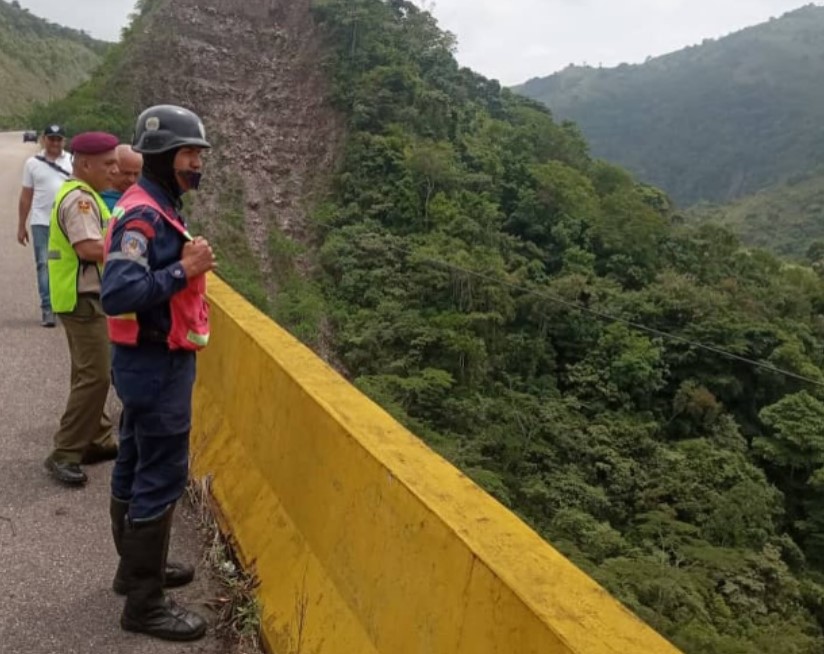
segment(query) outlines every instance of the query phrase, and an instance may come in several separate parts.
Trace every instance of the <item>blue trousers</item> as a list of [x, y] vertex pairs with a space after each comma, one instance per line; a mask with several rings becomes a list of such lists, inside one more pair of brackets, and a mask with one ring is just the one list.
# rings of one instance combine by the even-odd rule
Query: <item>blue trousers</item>
[[51, 312], [51, 307], [49, 289], [48, 256], [49, 226], [37, 225], [31, 225], [32, 239], [32, 243], [34, 252], [37, 274], [38, 294], [39, 292], [41, 310], [45, 312]]
[[150, 520], [160, 515], [183, 494], [188, 478], [189, 436], [191, 424], [191, 401], [196, 369], [196, 358], [194, 352], [170, 351], [160, 344], [143, 344], [136, 347], [112, 346], [112, 380], [123, 405], [120, 427], [119, 451], [112, 477], [112, 496], [129, 504], [128, 516], [134, 521]]

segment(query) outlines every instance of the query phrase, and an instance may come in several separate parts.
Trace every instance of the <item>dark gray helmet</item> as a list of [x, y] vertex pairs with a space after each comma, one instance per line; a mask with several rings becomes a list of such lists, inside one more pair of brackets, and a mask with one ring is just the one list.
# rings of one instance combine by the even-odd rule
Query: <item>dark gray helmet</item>
[[142, 112], [137, 120], [133, 142], [133, 149], [139, 153], [148, 154], [158, 154], [182, 147], [195, 147], [210, 148], [211, 146], [206, 139], [205, 127], [199, 117], [191, 111], [182, 107], [171, 105], [158, 105], [149, 108]]

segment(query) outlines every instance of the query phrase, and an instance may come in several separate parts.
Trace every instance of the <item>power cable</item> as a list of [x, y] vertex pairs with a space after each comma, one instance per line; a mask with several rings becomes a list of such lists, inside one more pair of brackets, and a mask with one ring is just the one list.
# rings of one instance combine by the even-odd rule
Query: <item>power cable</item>
[[684, 344], [716, 354], [766, 370], [784, 375], [791, 378], [818, 386], [824, 387], [824, 382], [777, 367], [771, 364], [741, 356], [723, 349], [684, 337], [659, 330], [624, 318], [593, 309], [581, 304], [526, 287], [457, 266], [448, 262], [431, 259], [426, 259], [427, 262], [444, 267], [491, 282], [555, 303], [590, 314], [601, 319], [624, 324], [637, 330], [649, 333], [659, 337]]
[[[551, 302], [592, 315], [602, 320], [623, 324], [637, 330], [712, 353], [730, 359], [816, 386], [824, 388], [824, 381], [818, 380], [760, 361], [749, 358], [712, 345], [660, 330], [631, 320], [593, 309], [580, 303], [575, 302], [499, 278], [465, 268], [456, 264], [426, 256], [421, 256], [406, 246], [390, 242], [384, 244], [408, 256], [413, 256], [420, 262], [424, 262], [490, 282]], [[341, 226], [321, 221], [313, 221], [312, 224], [331, 229], [340, 229]]]

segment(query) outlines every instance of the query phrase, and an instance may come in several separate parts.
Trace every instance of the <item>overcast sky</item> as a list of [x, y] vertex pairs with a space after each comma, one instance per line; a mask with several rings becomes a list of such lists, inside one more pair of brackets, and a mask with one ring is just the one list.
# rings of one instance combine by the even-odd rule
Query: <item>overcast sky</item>
[[[458, 36], [458, 58], [461, 63], [509, 85], [555, 72], [570, 63], [611, 66], [642, 61], [647, 57], [666, 53], [764, 21], [810, 2], [803, 0], [433, 0], [418, 0], [418, 4], [429, 6], [443, 27]], [[18, 0], [22, 6], [54, 22], [85, 30], [97, 38], [116, 41], [134, 5], [134, 0]]]

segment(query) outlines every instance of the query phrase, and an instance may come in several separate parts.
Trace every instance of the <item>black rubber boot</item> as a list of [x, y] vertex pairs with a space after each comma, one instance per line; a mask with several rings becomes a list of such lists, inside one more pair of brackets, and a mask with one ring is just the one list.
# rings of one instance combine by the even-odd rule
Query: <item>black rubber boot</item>
[[121, 618], [121, 627], [127, 631], [142, 633], [165, 640], [176, 641], [189, 641], [201, 638], [206, 633], [207, 623], [201, 616], [177, 605], [163, 593], [165, 573], [166, 555], [172, 522], [173, 506], [170, 506], [163, 515], [154, 520], [135, 524], [126, 519], [121, 542], [121, 572], [127, 588], [127, 598]]
[[[121, 547], [122, 536], [128, 511], [128, 503], [111, 497], [110, 506], [110, 514], [113, 539], [118, 555], [122, 556]], [[186, 564], [167, 560], [165, 572], [165, 588], [174, 588], [188, 584], [193, 580], [195, 573], [194, 567]], [[112, 585], [114, 592], [120, 595], [127, 595], [127, 587], [122, 570], [122, 560], [118, 567]]]

